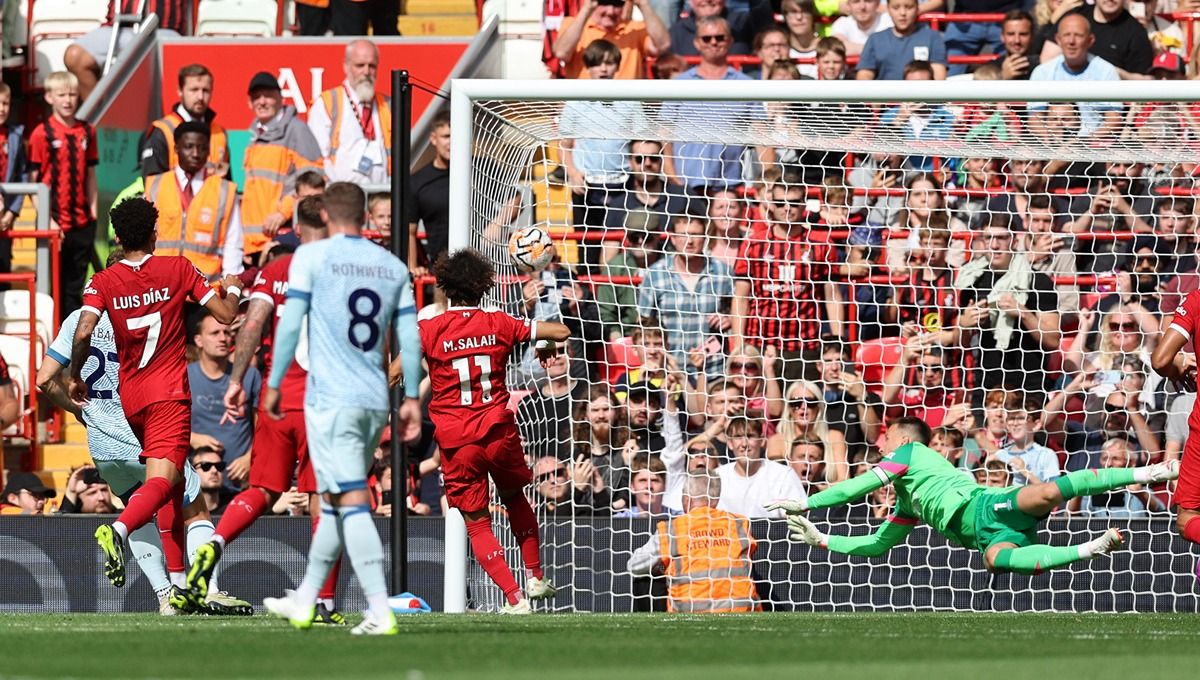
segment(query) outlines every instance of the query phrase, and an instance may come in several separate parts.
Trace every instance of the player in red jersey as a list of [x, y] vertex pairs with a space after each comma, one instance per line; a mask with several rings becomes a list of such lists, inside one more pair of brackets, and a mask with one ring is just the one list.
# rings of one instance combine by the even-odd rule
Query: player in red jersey
[[[1152, 368], [1158, 373], [1171, 380], [1183, 391], [1196, 392], [1196, 367], [1194, 359], [1182, 350], [1191, 345], [1200, 330], [1200, 290], [1188, 294], [1169, 321], [1151, 357]], [[1188, 420], [1189, 433], [1184, 447], [1179, 476], [1173, 499], [1177, 509], [1176, 525], [1179, 531], [1187, 540], [1200, 545], [1200, 402], [1197, 402]], [[1200, 561], [1196, 567], [1196, 577], [1200, 580]]]
[[[418, 322], [432, 393], [429, 409], [440, 451], [447, 504], [462, 511], [475, 558], [507, 597], [504, 613], [531, 613], [528, 600], [552, 597], [555, 591], [541, 570], [539, 529], [532, 509], [522, 490], [533, 478], [525, 460], [514, 417], [507, 407], [509, 396], [504, 383], [507, 363], [515, 344], [538, 339], [538, 356], [544, 361], [556, 355], [556, 342], [565, 341], [571, 335], [567, 327], [558, 323], [518, 319], [499, 311], [480, 310], [482, 296], [493, 288], [494, 270], [489, 261], [476, 251], [468, 249], [442, 256], [433, 268], [438, 284], [451, 304], [441, 315]], [[493, 533], [489, 508], [489, 474], [494, 481], [520, 548], [528, 579], [524, 594], [504, 561], [504, 552]]]
[[[262, 414], [257, 418], [250, 472], [250, 487], [229, 502], [210, 542], [200, 546], [188, 572], [187, 586], [194, 596], [207, 591], [208, 584], [225, 548], [290, 489], [295, 475], [299, 492], [309, 494], [314, 531], [320, 514], [314, 474], [307, 455], [304, 409], [307, 358], [298, 351], [298, 358], [289, 368], [280, 389], [283, 418], [278, 420]], [[288, 285], [288, 270], [293, 257], [289, 254], [274, 259], [259, 271], [249, 294], [249, 305], [243, 325], [237, 336], [234, 362], [225, 398], [226, 419], [234, 420], [244, 417], [246, 401], [242, 380], [260, 345], [269, 319], [278, 320], [283, 312]], [[296, 214], [301, 244], [325, 238], [329, 234], [321, 215], [323, 203], [319, 194], [300, 200]], [[340, 563], [339, 559], [334, 565], [319, 595], [314, 623], [342, 625], [346, 620], [333, 604]]]
[[141, 527], [157, 514], [160, 531], [170, 533], [172, 540], [163, 540], [163, 552], [175, 586], [183, 587], [183, 467], [188, 456], [191, 425], [191, 397], [187, 373], [184, 306], [189, 297], [206, 307], [219, 322], [229, 325], [236, 316], [240, 291], [236, 277], [225, 277], [225, 295], [219, 295], [192, 263], [182, 256], [155, 256], [157, 211], [148, 200], [130, 197], [112, 209], [111, 218], [119, 243], [124, 247], [126, 259], [98, 273], [84, 290], [83, 305], [73, 342], [69, 390], [73, 400], [80, 405], [86, 402], [87, 387], [80, 376], [91, 346], [91, 336], [102, 313], [107, 311], [112, 322], [119, 359], [123, 409], [133, 432], [144, 449], [140, 457], [146, 466], [146, 482], [134, 493], [116, 522], [98, 527], [95, 538], [105, 556], [105, 574], [117, 588], [125, 583], [124, 555], [129, 532]]

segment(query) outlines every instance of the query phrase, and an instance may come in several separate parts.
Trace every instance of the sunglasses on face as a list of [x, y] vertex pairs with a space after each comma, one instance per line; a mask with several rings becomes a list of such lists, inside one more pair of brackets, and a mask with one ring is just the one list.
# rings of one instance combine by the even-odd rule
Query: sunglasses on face
[[698, 39], [702, 42], [706, 44], [714, 43], [719, 44], [725, 43], [729, 38], [729, 36], [724, 34], [717, 34], [713, 35], [706, 35], [698, 36]]
[[566, 472], [565, 468], [561, 468], [553, 472], [546, 473], [538, 477], [537, 480], [538, 484], [564, 479], [566, 478]]
[[793, 408], [806, 407], [812, 409], [818, 408], [822, 401], [813, 397], [802, 397], [804, 398], [795, 399], [790, 402], [790, 406]]
[[925, 371], [934, 371], [939, 372], [943, 370], [943, 366], [935, 364], [920, 364], [920, 370]]
[[760, 364], [752, 363], [732, 362], [729, 367], [731, 372], [751, 372], [756, 373], [761, 370]]
[[226, 468], [226, 463], [222, 461], [223, 462], [205, 462], [197, 463], [193, 466], [203, 472], [208, 472], [214, 469], [223, 472]]
[[636, 163], [641, 164], [651, 162], [662, 163], [662, 155], [649, 155], [635, 154], [631, 156], [631, 160]]
[[1110, 323], [1108, 327], [1110, 331], [1129, 332], [1137, 331], [1139, 328], [1137, 322], [1132, 322], [1114, 323]]

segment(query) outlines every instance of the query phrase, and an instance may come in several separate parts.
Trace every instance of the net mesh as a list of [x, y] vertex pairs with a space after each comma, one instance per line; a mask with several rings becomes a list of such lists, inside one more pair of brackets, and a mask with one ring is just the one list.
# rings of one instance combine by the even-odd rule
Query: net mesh
[[[934, 448], [983, 486], [1004, 487], [1044, 482], [1076, 469], [1141, 465], [1181, 457], [1194, 395], [1179, 393], [1150, 369], [1150, 355], [1171, 313], [1197, 285], [1193, 193], [1197, 138], [1192, 105], [1168, 103], [863, 103], [475, 100], [469, 197], [470, 243], [494, 260], [500, 275], [491, 302], [520, 317], [560, 321], [573, 330], [563, 359], [541, 366], [530, 350], [513, 357], [507, 379], [535, 482], [528, 491], [543, 524], [548, 574], [562, 587], [551, 608], [624, 611], [666, 606], [669, 579], [638, 564], [659, 523], [684, 509], [685, 480], [706, 469], [722, 481], [718, 507], [749, 516], [758, 545], [753, 562], [760, 600], [777, 609], [1194, 610], [1187, 545], [1170, 534], [1172, 487], [1157, 485], [1124, 488], [1063, 504], [1040, 530], [1042, 543], [1082, 543], [1109, 523], [1126, 529], [1140, 554], [1081, 563], [1055, 577], [989, 576], [980, 558], [922, 529], [884, 559], [851, 558], [791, 544], [763, 502], [809, 494], [866, 471], [879, 460], [888, 421], [917, 416], [934, 429]], [[887, 486], [856, 503], [813, 516], [826, 534], [863, 534], [894, 511], [895, 495]], [[547, 229], [555, 241], [559, 260], [544, 272], [521, 276], [508, 259], [505, 243], [514, 229], [530, 224]], [[495, 609], [502, 602], [478, 569], [468, 581], [472, 606]]]

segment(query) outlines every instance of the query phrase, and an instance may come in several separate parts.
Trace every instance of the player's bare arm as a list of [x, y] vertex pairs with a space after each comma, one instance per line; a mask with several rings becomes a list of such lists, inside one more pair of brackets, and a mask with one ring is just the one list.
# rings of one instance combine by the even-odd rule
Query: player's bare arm
[[236, 318], [241, 296], [241, 281], [236, 276], [227, 275], [220, 281], [225, 291], [224, 295], [214, 295], [205, 303], [205, 307], [210, 311], [215, 319], [224, 325], [232, 324]]
[[235, 340], [234, 360], [229, 383], [224, 400], [226, 413], [221, 422], [223, 423], [244, 417], [246, 398], [242, 383], [249, 366], [261, 341], [265, 327], [274, 308], [273, 304], [257, 298], [251, 300], [242, 326]]
[[38, 389], [50, 399], [51, 403], [80, 418], [82, 413], [80, 407], [73, 402], [63, 381], [62, 373], [64, 366], [48, 354], [43, 359], [36, 378]]
[[70, 398], [78, 405], [86, 404], [87, 388], [82, 379], [81, 372], [90, 350], [92, 335], [99, 320], [99, 315], [92, 311], [85, 309], [80, 315], [73, 341], [71, 360], [71, 376], [68, 389]]
[[1172, 381], [1187, 392], [1196, 392], [1196, 367], [1186, 365], [1182, 351], [1188, 340], [1181, 332], [1168, 326], [1152, 355], [1151, 362], [1153, 369], [1160, 375]]

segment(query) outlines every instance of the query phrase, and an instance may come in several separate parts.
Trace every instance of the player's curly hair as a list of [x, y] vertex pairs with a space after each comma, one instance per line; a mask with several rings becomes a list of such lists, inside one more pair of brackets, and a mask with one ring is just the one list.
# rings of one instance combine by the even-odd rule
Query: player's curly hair
[[142, 197], [135, 196], [126, 199], [111, 209], [110, 219], [116, 235], [122, 247], [127, 251], [142, 251], [149, 246], [153, 238], [158, 216], [158, 212], [154, 204]]
[[490, 261], [477, 250], [469, 248], [459, 250], [451, 254], [442, 254], [434, 265], [433, 270], [438, 286], [452, 302], [476, 306], [494, 285], [495, 271]]

